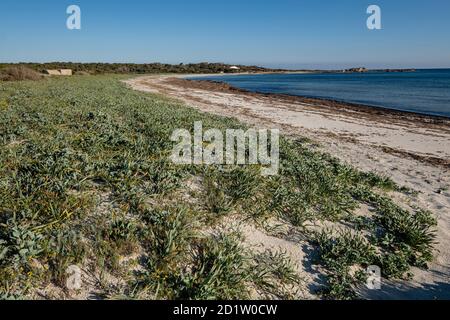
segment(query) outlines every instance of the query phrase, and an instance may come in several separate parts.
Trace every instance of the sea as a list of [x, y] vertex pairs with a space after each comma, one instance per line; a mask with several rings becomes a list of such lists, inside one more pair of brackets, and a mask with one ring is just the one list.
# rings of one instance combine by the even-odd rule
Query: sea
[[213, 80], [227, 83], [235, 87], [254, 92], [285, 94], [307, 97], [328, 99], [390, 109], [412, 112], [429, 115], [441, 116], [450, 118], [450, 69], [421, 69], [410, 72], [386, 72], [374, 71], [363, 73], [296, 73], [241, 75], [221, 75], [190, 78], [196, 80]]

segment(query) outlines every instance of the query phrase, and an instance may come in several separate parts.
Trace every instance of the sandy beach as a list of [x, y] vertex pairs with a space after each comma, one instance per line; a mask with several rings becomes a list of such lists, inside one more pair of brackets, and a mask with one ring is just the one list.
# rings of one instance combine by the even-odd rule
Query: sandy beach
[[[391, 177], [397, 184], [416, 190], [418, 195], [408, 195], [401, 193], [393, 193], [392, 197], [401, 205], [412, 208], [417, 206], [432, 211], [438, 219], [436, 251], [435, 257], [428, 270], [413, 269], [413, 281], [384, 282], [381, 290], [372, 290], [362, 293], [366, 298], [391, 299], [450, 299], [450, 291], [450, 119], [380, 109], [331, 101], [288, 96], [251, 93], [213, 82], [183, 80], [186, 76], [175, 76], [165, 75], [140, 77], [126, 81], [128, 85], [137, 90], [165, 95], [182, 101], [189, 105], [202, 111], [228, 117], [233, 117], [256, 128], [279, 128], [283, 134], [294, 138], [305, 137], [311, 140], [314, 147], [330, 154], [364, 171], [372, 171]], [[249, 226], [244, 231], [251, 243], [268, 247], [281, 247], [297, 260], [302, 260], [305, 255], [300, 243], [271, 237]], [[313, 271], [307, 269], [305, 261], [298, 261], [298, 269], [313, 284], [319, 281]], [[305, 297], [314, 297], [307, 293]]]

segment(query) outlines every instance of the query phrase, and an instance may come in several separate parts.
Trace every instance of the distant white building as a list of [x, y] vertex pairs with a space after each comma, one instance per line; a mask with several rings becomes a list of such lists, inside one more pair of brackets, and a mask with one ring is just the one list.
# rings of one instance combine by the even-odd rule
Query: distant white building
[[45, 70], [45, 73], [49, 75], [60, 76], [71, 76], [73, 73], [71, 69], [61, 69], [57, 70]]
[[237, 66], [230, 66], [229, 69], [234, 70], [239, 70], [241, 69]]
[[60, 70], [61, 74], [61, 75], [66, 76], [71, 76], [73, 73], [71, 69], [62, 69]]

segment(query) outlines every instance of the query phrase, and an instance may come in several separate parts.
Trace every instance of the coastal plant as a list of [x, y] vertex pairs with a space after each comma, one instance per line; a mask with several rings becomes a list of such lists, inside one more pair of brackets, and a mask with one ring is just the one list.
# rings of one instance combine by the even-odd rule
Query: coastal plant
[[190, 254], [190, 258], [193, 263], [189, 268], [184, 270], [180, 275], [176, 284], [177, 292], [174, 298], [181, 299], [196, 299], [205, 300], [218, 299], [222, 300], [237, 299], [244, 299], [248, 297], [248, 291], [246, 287], [246, 283], [251, 276], [246, 256], [242, 248], [239, 243], [238, 236], [234, 235], [217, 234], [207, 239], [201, 239], [193, 245]]
[[134, 239], [135, 237], [136, 228], [135, 224], [131, 221], [125, 218], [115, 218], [111, 223], [111, 224], [107, 230], [105, 230], [105, 236], [109, 239], [116, 242], [129, 241]]
[[[362, 270], [376, 263], [377, 259], [377, 248], [359, 234], [355, 234], [350, 231], [341, 231], [335, 234], [330, 230], [323, 230], [315, 234], [314, 241], [319, 249], [318, 263], [324, 266], [327, 271], [327, 287], [321, 292], [325, 297], [335, 299], [349, 299], [356, 298], [356, 288], [364, 279]], [[352, 266], [360, 271], [353, 274], [351, 272]]]
[[365, 188], [354, 189], [354, 196], [370, 204], [375, 207], [377, 215], [374, 219], [380, 228], [375, 241], [385, 250], [389, 252], [405, 254], [407, 258], [408, 264], [419, 267], [426, 268], [427, 262], [431, 260], [433, 253], [433, 246], [435, 242], [436, 235], [435, 230], [436, 224], [436, 220], [430, 212], [419, 209], [414, 212], [410, 212], [398, 206], [390, 199], [375, 193]]
[[78, 265], [82, 263], [87, 253], [86, 245], [75, 230], [64, 229], [52, 230], [49, 236], [49, 240], [45, 245], [44, 250], [46, 259], [45, 263], [47, 264], [51, 273], [51, 280], [56, 283], [64, 287], [67, 276], [67, 268], [71, 265]]
[[180, 254], [189, 243], [190, 240], [196, 237], [195, 232], [195, 220], [185, 208], [180, 207], [178, 208], [156, 209], [152, 210], [148, 209], [141, 212], [141, 217], [146, 226], [143, 230], [143, 236], [145, 239], [145, 244], [148, 250], [150, 263], [154, 263], [158, 264], [168, 262], [175, 262], [176, 258], [180, 258]]
[[214, 219], [227, 213], [231, 210], [232, 206], [232, 200], [228, 196], [223, 186], [217, 178], [217, 176], [209, 174], [203, 178], [204, 186], [204, 201], [206, 210], [214, 215]]
[[262, 183], [262, 181], [259, 168], [251, 166], [250, 167], [236, 166], [222, 171], [221, 179], [223, 182], [223, 188], [228, 196], [232, 199], [235, 204], [240, 201], [244, 201], [250, 198], [257, 192]]
[[39, 255], [42, 251], [42, 235], [37, 234], [25, 226], [10, 224], [1, 227], [0, 241], [1, 239], [1, 260], [9, 260], [12, 265], [16, 267], [28, 267], [31, 260]]
[[252, 260], [252, 280], [253, 284], [263, 297], [268, 299], [272, 298], [285, 300], [288, 299], [298, 299], [302, 297], [302, 291], [304, 288], [304, 281], [295, 269], [292, 261], [287, 252], [283, 251], [274, 252], [270, 250], [265, 250], [265, 251], [255, 254]]
[[131, 295], [139, 298], [148, 297], [159, 299], [237, 299], [247, 297], [246, 281], [250, 276], [250, 271], [246, 262], [245, 254], [234, 234], [217, 234], [207, 238], [197, 239], [184, 248], [180, 253], [184, 259], [178, 259], [176, 269], [167, 264], [167, 259], [163, 263], [147, 260], [145, 271], [139, 272], [136, 280], [131, 285]]
[[151, 162], [149, 167], [145, 168], [147, 176], [148, 182], [145, 186], [145, 190], [147, 194], [163, 194], [175, 189], [180, 186], [182, 180], [185, 174], [180, 168], [172, 164], [167, 160], [163, 160], [155, 161]]

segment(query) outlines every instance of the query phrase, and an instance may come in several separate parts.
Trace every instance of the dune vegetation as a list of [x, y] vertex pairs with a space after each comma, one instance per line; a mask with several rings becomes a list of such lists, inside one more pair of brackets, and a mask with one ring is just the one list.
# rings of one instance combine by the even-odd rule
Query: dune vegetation
[[[126, 76], [108, 76], [50, 78], [40, 81], [0, 82], [0, 297], [4, 299], [69, 297], [73, 294], [65, 287], [68, 266], [77, 265], [94, 279], [80, 289], [98, 298], [159, 299], [229, 299], [252, 298], [299, 299], [307, 288], [296, 266], [303, 263], [282, 252], [255, 250], [248, 246], [239, 228], [226, 228], [227, 221], [250, 224], [271, 235], [308, 244], [312, 252], [308, 255], [326, 280], [316, 293], [318, 297], [336, 299], [358, 298], [358, 289], [366, 280], [365, 268], [370, 265], [379, 265], [385, 278], [407, 278], [412, 266], [425, 268], [433, 256], [435, 218], [432, 214], [419, 208], [407, 209], [391, 199], [391, 192], [412, 193], [387, 178], [368, 172], [361, 172], [314, 148], [314, 144], [304, 139], [282, 138], [280, 142], [280, 175], [272, 177], [261, 177], [258, 166], [181, 166], [172, 164], [169, 159], [173, 144], [169, 138], [175, 128], [193, 129], [194, 121], [202, 120], [204, 128], [244, 128], [243, 124], [232, 119], [201, 113], [179, 102], [157, 95], [133, 91], [121, 82]], [[371, 214], [363, 216], [355, 214], [362, 204], [371, 208]], [[273, 228], [273, 220], [286, 228]]]
[[40, 74], [34, 70], [27, 67], [20, 65], [16, 65], [18, 66], [11, 66], [3, 68], [0, 69], [0, 81], [13, 81], [34, 80], [39, 80], [43, 78], [41, 74]]

